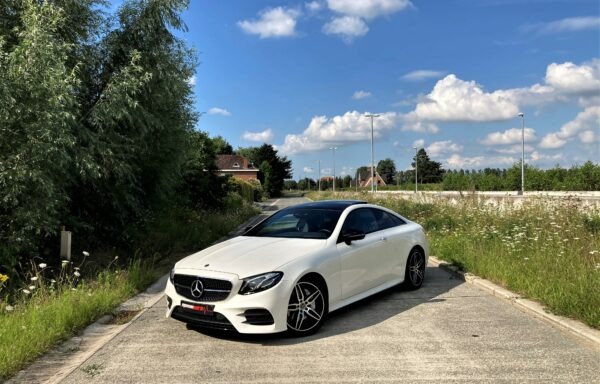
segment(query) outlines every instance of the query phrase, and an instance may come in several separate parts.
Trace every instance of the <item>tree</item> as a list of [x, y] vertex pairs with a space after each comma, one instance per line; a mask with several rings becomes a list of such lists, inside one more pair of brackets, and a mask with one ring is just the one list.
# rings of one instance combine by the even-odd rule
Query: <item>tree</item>
[[233, 154], [233, 149], [231, 145], [221, 136], [215, 136], [217, 137], [212, 138], [213, 146], [215, 150], [215, 154], [220, 155], [229, 155]]
[[291, 178], [291, 161], [286, 158], [288, 157], [280, 157], [272, 145], [266, 143], [259, 147], [238, 148], [237, 153], [249, 159], [254, 164], [261, 164], [266, 161], [270, 166], [271, 170], [268, 189], [264, 185], [264, 173], [259, 173], [259, 178], [265, 191], [270, 197], [280, 196], [281, 192], [284, 188], [283, 184], [285, 179]]
[[[411, 164], [414, 169], [415, 165], [415, 159], [417, 159], [418, 168], [417, 169], [418, 178], [420, 183], [437, 183], [441, 182], [445, 171], [442, 168], [440, 162], [432, 161], [426, 153], [425, 149], [421, 148], [413, 158], [413, 162]], [[414, 178], [414, 171], [413, 173], [413, 180]]]
[[389, 158], [379, 161], [377, 167], [377, 171], [382, 178], [386, 184], [392, 184], [394, 180], [394, 176], [396, 173], [396, 169], [394, 161]]

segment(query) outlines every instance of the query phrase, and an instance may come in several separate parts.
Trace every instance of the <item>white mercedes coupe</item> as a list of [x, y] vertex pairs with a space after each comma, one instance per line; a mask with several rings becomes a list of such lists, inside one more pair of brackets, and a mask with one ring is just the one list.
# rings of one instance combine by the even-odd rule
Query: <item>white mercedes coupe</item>
[[429, 252], [427, 239], [421, 226], [388, 209], [361, 201], [332, 200], [306, 203], [281, 209], [241, 235], [210, 247], [176, 262], [165, 288], [168, 308], [167, 316], [198, 327], [221, 330], [235, 330], [241, 333], [273, 333], [287, 331], [295, 335], [307, 335], [316, 331], [330, 312], [401, 283], [409, 289], [417, 289], [422, 285]]

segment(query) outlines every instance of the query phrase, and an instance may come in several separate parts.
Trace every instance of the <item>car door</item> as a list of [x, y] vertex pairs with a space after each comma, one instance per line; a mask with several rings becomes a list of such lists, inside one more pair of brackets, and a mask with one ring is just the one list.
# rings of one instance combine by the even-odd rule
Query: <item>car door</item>
[[385, 269], [389, 266], [389, 256], [386, 252], [386, 241], [378, 231], [377, 222], [375, 216], [370, 208], [358, 208], [349, 213], [344, 222], [341, 233], [352, 230], [357, 230], [365, 233], [365, 239], [353, 241], [349, 245], [338, 239], [337, 248], [340, 256], [341, 264], [342, 298], [346, 299], [377, 286], [387, 273]]
[[376, 220], [379, 238], [385, 239], [384, 244], [381, 250], [381, 262], [385, 267], [385, 272], [381, 278], [380, 283], [382, 284], [389, 281], [403, 278], [405, 271], [406, 262], [410, 249], [412, 243], [411, 239], [412, 231], [405, 221], [395, 215], [381, 209], [371, 208]]

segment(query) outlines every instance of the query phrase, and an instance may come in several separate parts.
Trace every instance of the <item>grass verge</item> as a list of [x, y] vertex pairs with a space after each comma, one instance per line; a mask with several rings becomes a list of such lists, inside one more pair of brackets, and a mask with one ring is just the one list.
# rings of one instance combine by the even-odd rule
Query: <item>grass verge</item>
[[151, 259], [140, 258], [144, 251], [138, 252], [136, 257], [123, 267], [106, 269], [101, 271], [91, 278], [84, 279], [73, 289], [73, 279], [67, 279], [54, 283], [40, 275], [35, 280], [33, 289], [27, 289], [29, 294], [22, 293], [13, 306], [4, 305], [0, 310], [0, 379], [5, 379], [13, 375], [27, 364], [50, 349], [59, 342], [71, 336], [103, 315], [109, 313], [125, 300], [148, 286], [169, 270], [176, 259], [172, 252], [182, 252], [189, 249], [198, 250], [204, 248], [231, 231], [258, 212], [251, 207], [243, 204], [223, 212], [186, 213], [181, 211], [174, 211], [156, 220], [142, 249], [165, 249], [171, 256], [161, 258], [156, 255]]
[[[405, 199], [397, 196], [371, 196], [365, 193], [353, 194], [337, 194], [335, 198], [348, 198], [368, 200], [391, 209], [422, 225], [428, 233], [432, 254], [441, 259], [454, 263], [466, 271], [490, 280], [524, 296], [541, 302], [553, 313], [577, 319], [596, 329], [600, 328], [600, 237], [600, 212], [590, 209], [583, 211], [577, 208], [577, 202], [573, 200], [554, 201], [550, 202], [542, 198], [526, 200], [522, 205], [497, 205], [466, 198], [452, 201], [441, 199], [434, 204]], [[308, 196], [314, 200], [332, 198], [330, 193], [313, 193]]]

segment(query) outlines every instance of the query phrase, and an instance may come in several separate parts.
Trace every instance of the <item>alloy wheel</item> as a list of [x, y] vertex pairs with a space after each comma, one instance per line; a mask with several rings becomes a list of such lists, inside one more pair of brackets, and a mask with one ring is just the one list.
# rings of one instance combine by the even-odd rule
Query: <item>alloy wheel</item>
[[422, 254], [418, 249], [414, 249], [411, 253], [409, 257], [408, 264], [408, 271], [410, 282], [412, 287], [416, 288], [420, 287], [423, 282], [424, 276], [425, 266], [425, 262], [424, 258]]
[[318, 286], [306, 281], [301, 281], [295, 286], [289, 301], [287, 320], [288, 329], [297, 333], [305, 333], [315, 329], [319, 326], [323, 319], [325, 310], [325, 298]]

